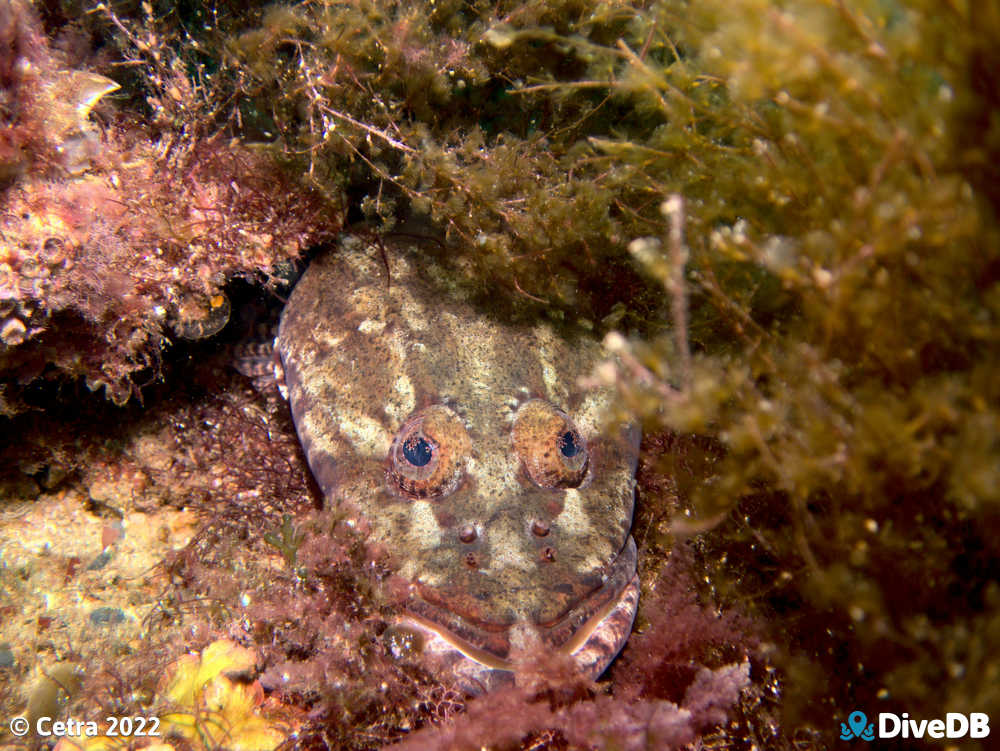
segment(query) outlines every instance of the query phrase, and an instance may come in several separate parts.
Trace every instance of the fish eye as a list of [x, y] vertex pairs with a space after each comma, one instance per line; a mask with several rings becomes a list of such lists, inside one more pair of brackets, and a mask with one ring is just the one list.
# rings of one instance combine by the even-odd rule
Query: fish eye
[[559, 437], [559, 445], [561, 453], [568, 458], [572, 458], [579, 452], [578, 437], [572, 431], [568, 430]]
[[542, 399], [534, 399], [522, 404], [515, 416], [512, 434], [514, 447], [529, 476], [538, 486], [548, 488], [564, 488], [577, 487], [584, 481], [589, 465], [589, 455], [585, 441], [569, 416], [563, 411]]
[[420, 435], [411, 436], [403, 443], [402, 450], [403, 457], [411, 464], [416, 467], [422, 467], [428, 464], [432, 458], [433, 452], [436, 447]]
[[454, 492], [464, 476], [467, 459], [470, 453], [471, 443], [464, 425], [459, 417], [445, 405], [434, 405], [412, 415], [399, 430], [392, 443], [387, 461], [387, 486], [393, 494], [411, 499], [439, 498]]

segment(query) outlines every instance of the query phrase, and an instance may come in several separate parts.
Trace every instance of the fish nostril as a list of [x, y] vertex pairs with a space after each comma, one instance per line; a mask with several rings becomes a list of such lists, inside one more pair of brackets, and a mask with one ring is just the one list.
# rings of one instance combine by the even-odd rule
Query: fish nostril
[[468, 553], [465, 557], [464, 561], [467, 566], [471, 568], [478, 568], [478, 561], [476, 556], [472, 553]]
[[550, 530], [550, 526], [547, 522], [539, 520], [534, 520], [531, 525], [531, 531], [535, 536], [544, 537], [548, 535]]
[[476, 529], [471, 525], [464, 525], [459, 532], [459, 538], [462, 543], [470, 543], [476, 540], [478, 536]]
[[555, 562], [555, 549], [550, 546], [546, 546], [541, 553], [541, 560], [548, 562]]

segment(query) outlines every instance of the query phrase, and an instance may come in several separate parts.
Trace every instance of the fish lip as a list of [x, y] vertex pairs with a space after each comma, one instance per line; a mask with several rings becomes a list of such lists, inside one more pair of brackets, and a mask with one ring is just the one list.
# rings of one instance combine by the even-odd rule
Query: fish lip
[[558, 618], [544, 623], [526, 624], [522, 621], [498, 622], [474, 622], [428, 600], [418, 583], [401, 616], [408, 626], [422, 632], [431, 652], [441, 659], [446, 655], [453, 674], [479, 676], [474, 680], [460, 680], [466, 690], [478, 694], [484, 682], [488, 690], [506, 679], [498, 673], [511, 673], [517, 668], [512, 656], [511, 633], [518, 627], [526, 625], [536, 634], [542, 646], [571, 655], [591, 679], [600, 675], [625, 644], [634, 619], [638, 600], [637, 550], [634, 540], [629, 536], [620, 552], [609, 565], [603, 583]]

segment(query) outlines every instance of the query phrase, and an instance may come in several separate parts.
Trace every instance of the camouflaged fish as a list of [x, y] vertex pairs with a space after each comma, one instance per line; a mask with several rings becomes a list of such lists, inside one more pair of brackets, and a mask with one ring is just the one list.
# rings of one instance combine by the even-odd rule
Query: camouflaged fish
[[539, 647], [568, 653], [595, 679], [621, 649], [630, 632], [638, 601], [635, 543], [630, 535], [639, 431], [633, 427], [607, 435], [599, 429], [599, 418], [611, 395], [605, 391], [579, 392], [576, 381], [605, 356], [599, 346], [585, 335], [566, 340], [545, 323], [517, 323], [474, 306], [427, 253], [400, 242], [384, 251], [349, 236], [339, 248], [315, 259], [295, 287], [282, 314], [277, 341], [277, 367], [309, 465], [328, 502], [366, 521], [374, 538], [388, 548], [409, 589], [399, 626], [416, 635], [423, 663], [473, 694], [513, 682], [516, 657]]

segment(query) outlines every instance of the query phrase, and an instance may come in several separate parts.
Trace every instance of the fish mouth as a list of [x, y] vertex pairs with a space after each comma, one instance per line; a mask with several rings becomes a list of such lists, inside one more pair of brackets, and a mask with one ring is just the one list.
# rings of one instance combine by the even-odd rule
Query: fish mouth
[[559, 617], [547, 622], [533, 623], [522, 620], [507, 623], [473, 622], [451, 612], [418, 589], [401, 619], [406, 626], [421, 633], [424, 639], [424, 656], [455, 677], [457, 683], [468, 692], [475, 694], [513, 683], [518, 648], [533, 641], [540, 646], [572, 657], [583, 673], [594, 680], [603, 672], [625, 644], [631, 630], [638, 604], [639, 584], [636, 569], [636, 546], [630, 535], [622, 550], [607, 569], [601, 585]]

